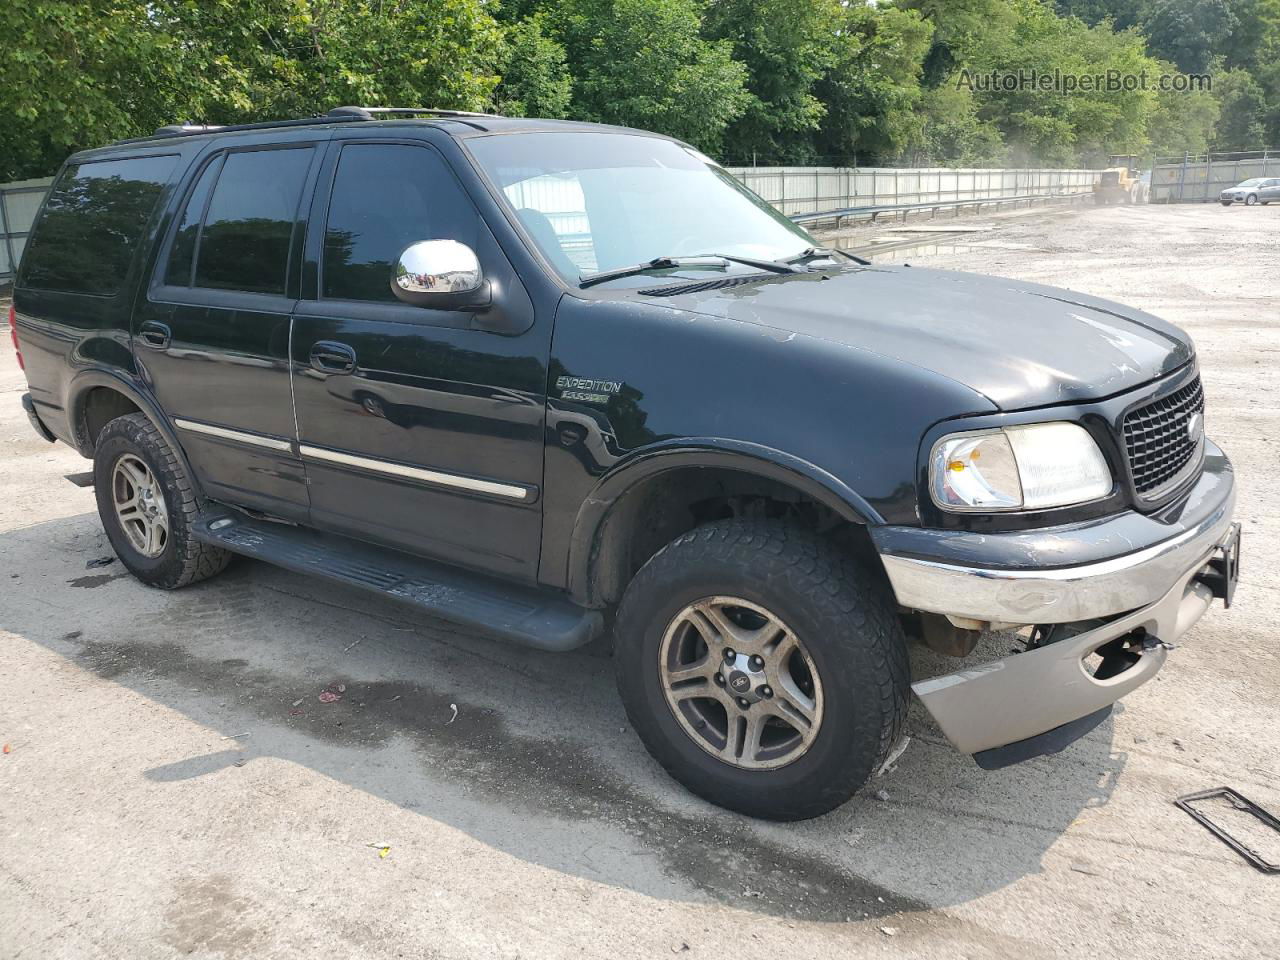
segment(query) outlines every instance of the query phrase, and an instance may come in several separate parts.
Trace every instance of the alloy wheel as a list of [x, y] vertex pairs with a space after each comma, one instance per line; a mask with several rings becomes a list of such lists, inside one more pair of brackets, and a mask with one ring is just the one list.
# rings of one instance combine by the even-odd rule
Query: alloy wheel
[[120, 526], [134, 549], [145, 557], [153, 559], [162, 555], [168, 542], [169, 528], [167, 509], [163, 494], [151, 470], [141, 459], [131, 454], [125, 454], [118, 459], [112, 472], [112, 501]]
[[744, 769], [773, 769], [792, 763], [809, 751], [823, 719], [823, 690], [814, 662], [794, 632], [777, 616], [760, 605], [735, 597], [713, 596], [688, 605], [674, 617], [665, 632], [659, 651], [660, 677], [667, 703], [684, 732], [700, 747], [727, 764]]

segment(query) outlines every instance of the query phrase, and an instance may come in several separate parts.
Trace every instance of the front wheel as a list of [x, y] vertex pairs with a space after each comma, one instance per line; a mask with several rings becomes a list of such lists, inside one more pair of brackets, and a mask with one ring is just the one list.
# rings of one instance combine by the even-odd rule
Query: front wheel
[[144, 414], [136, 413], [117, 418], [106, 425], [97, 439], [94, 461], [94, 485], [99, 512], [106, 534], [123, 565], [138, 579], [151, 586], [172, 590], [217, 574], [227, 566], [231, 553], [196, 540], [190, 531], [198, 513], [195, 494], [182, 466], [158, 430]]
[[1233, 201], [1229, 200], [1220, 200], [1221, 206], [1228, 207], [1232, 206]]
[[902, 733], [908, 703], [909, 673], [905, 643], [888, 586], [818, 536], [781, 522], [728, 520], [709, 524], [679, 537], [648, 561], [629, 585], [617, 616], [615, 658], [618, 686], [630, 719], [650, 752], [678, 782], [709, 801], [749, 815], [776, 820], [799, 820], [821, 815], [844, 803], [881, 765]]
[[1245, 197], [1245, 204], [1248, 206], [1255, 205], [1258, 203], [1259, 199], [1257, 195], [1251, 194]]

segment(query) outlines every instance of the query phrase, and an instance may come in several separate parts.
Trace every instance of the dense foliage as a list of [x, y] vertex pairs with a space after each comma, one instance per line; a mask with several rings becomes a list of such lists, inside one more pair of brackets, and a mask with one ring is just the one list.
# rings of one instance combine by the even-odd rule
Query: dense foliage
[[[308, 115], [338, 104], [422, 104], [626, 124], [675, 134], [731, 162], [783, 163], [1098, 164], [1111, 153], [1174, 154], [1280, 146], [1280, 0], [718, 0], [388, 0], [29, 0], [6, 11], [6, 56], [0, 59], [0, 181], [47, 174], [71, 151], [181, 120], [226, 122]], [[1187, 92], [992, 90], [974, 80], [993, 71], [1033, 70], [1081, 74], [1212, 74], [1212, 89]]]

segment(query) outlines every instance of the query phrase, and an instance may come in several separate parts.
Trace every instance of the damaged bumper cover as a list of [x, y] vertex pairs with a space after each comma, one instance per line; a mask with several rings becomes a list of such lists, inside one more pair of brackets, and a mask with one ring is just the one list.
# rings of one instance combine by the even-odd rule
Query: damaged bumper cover
[[[1169, 645], [1192, 627], [1216, 596], [1229, 597], [1231, 558], [1223, 554], [1238, 547], [1238, 529], [1231, 521], [1235, 495], [1231, 464], [1218, 448], [1208, 443], [1204, 472], [1191, 492], [1174, 507], [1151, 516], [1133, 513], [1071, 526], [1012, 533], [980, 533], [884, 527], [872, 531], [899, 602], [904, 607], [969, 619], [1011, 624], [1049, 624], [1104, 620], [1065, 640], [914, 684], [913, 688], [953, 744], [962, 752], [975, 754], [1021, 743], [1020, 758], [1059, 749], [1071, 740], [1050, 734], [1088, 731], [1091, 725], [1074, 723], [1102, 711], [1153, 676], [1165, 662]], [[1124, 638], [1134, 658], [1131, 667], [1099, 680], [1085, 663], [1095, 652]], [[1043, 736], [1042, 750], [1022, 743]]]

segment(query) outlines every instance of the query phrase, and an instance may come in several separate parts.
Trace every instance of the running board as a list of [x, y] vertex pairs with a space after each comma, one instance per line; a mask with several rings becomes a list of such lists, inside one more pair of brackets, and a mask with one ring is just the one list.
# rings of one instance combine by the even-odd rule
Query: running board
[[416, 607], [419, 611], [514, 643], [550, 651], [565, 651], [584, 645], [603, 633], [603, 614], [582, 608], [561, 596], [535, 588], [510, 583], [385, 548], [292, 525], [251, 518], [236, 511], [216, 509], [199, 517], [192, 530], [198, 540], [285, 568], [371, 591]]

